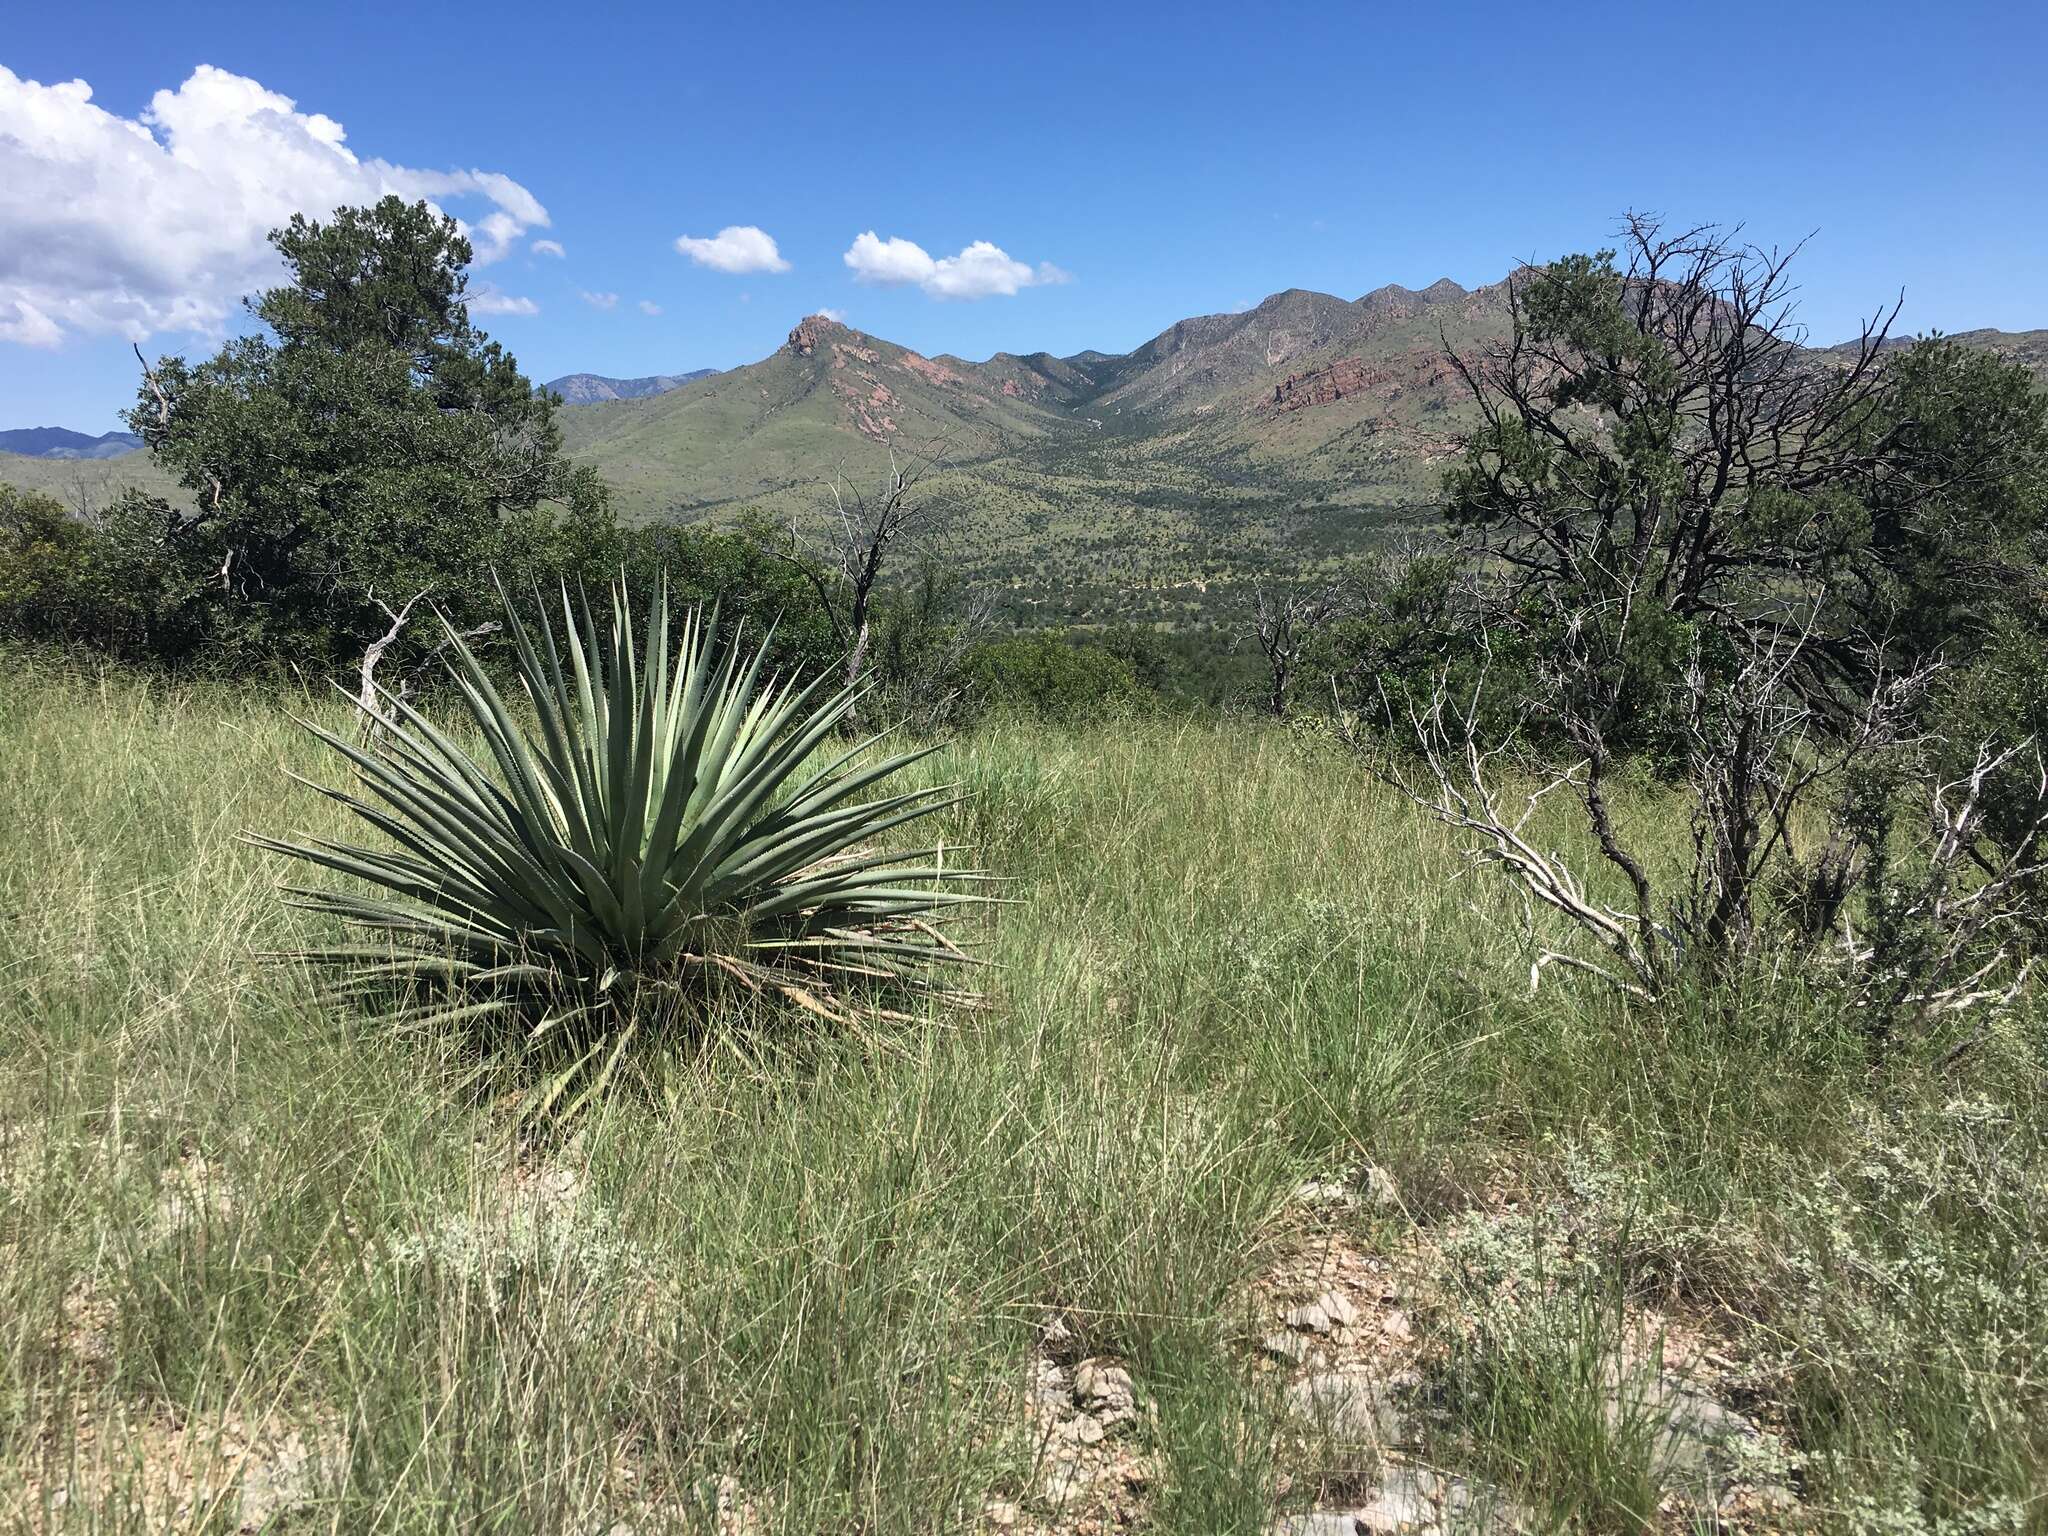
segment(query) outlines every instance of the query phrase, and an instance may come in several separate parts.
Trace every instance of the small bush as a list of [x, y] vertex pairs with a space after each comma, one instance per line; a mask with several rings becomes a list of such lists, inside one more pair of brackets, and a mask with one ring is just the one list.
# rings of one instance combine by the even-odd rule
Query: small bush
[[1029, 714], [1048, 720], [1071, 722], [1121, 714], [1136, 706], [1143, 694], [1132, 661], [1100, 648], [1043, 636], [1022, 636], [978, 646], [967, 658], [965, 669], [972, 692], [989, 709]]

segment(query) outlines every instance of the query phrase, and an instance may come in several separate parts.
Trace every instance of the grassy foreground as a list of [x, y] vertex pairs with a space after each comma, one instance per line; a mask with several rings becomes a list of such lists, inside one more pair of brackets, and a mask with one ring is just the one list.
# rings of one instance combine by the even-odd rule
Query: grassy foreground
[[[945, 832], [1016, 883], [986, 926], [989, 1008], [849, 1038], [783, 1020], [745, 1019], [643, 1063], [639, 1086], [552, 1143], [520, 1138], [508, 1083], [456, 1040], [417, 1040], [317, 1007], [310, 976], [256, 958], [313, 936], [241, 829], [340, 831], [334, 809], [282, 776], [332, 772], [277, 698], [57, 674], [26, 663], [0, 705], [0, 1528], [59, 1531], [209, 1530], [603, 1532], [623, 1529], [950, 1532], [1041, 1520], [1021, 1396], [1049, 1314], [1071, 1335], [1061, 1350], [1125, 1363], [1147, 1406], [1125, 1436], [1145, 1468], [1113, 1519], [1168, 1533], [1264, 1532], [1276, 1511], [1337, 1504], [1364, 1473], [1342, 1444], [1289, 1432], [1260, 1339], [1269, 1285], [1313, 1240], [1404, 1274], [1429, 1460], [1504, 1486], [1539, 1525], [1600, 1531], [1680, 1527], [1654, 1445], [1598, 1408], [1599, 1387], [1661, 1337], [1691, 1340], [1800, 1502], [1771, 1520], [1821, 1530], [2017, 1531], [2048, 1526], [2048, 1181], [2041, 1018], [2017, 1018], [1951, 1075], [1906, 1066], [1875, 1083], [1855, 1039], [1789, 976], [1740, 1004], [1635, 1017], [1566, 984], [1527, 996], [1518, 906], [1460, 880], [1445, 835], [1347, 763], [1248, 724], [1123, 723], [1060, 736], [1009, 725], [948, 746], [921, 770], [974, 792]], [[1398, 1201], [1317, 1215], [1295, 1191], [1371, 1164], [1391, 1175]], [[1633, 816], [1683, 820], [1646, 790]]]

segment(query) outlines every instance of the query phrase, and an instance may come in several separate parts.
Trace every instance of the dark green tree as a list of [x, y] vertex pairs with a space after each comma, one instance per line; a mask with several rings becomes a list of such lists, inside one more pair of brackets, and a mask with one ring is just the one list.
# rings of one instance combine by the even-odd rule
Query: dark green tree
[[298, 216], [272, 235], [289, 280], [247, 304], [262, 333], [235, 339], [201, 364], [170, 356], [148, 369], [128, 422], [195, 498], [194, 508], [165, 518], [162, 555], [194, 595], [207, 651], [230, 669], [277, 660], [325, 667], [352, 657], [390, 625], [385, 611], [419, 595], [460, 620], [490, 599], [493, 569], [520, 585], [575, 560], [577, 551], [610, 536], [604, 486], [564, 457], [553, 398], [535, 392], [511, 355], [472, 325], [465, 301], [472, 248], [452, 219], [391, 196], [372, 207], [341, 209], [326, 223]]
[[[1889, 624], [1896, 648], [1917, 662], [1938, 657], [1944, 666], [1943, 684], [1925, 699], [1920, 722], [1943, 776], [1965, 775], [1980, 742], [2048, 741], [2048, 397], [2025, 365], [1936, 337], [1899, 350], [1888, 361], [1887, 429], [1894, 443], [1894, 463], [1869, 496], [1870, 532], [1862, 601]], [[2022, 775], [1994, 778], [1983, 787], [1985, 832], [2006, 847], [2023, 840], [2039, 812], [2038, 798]]]
[[1857, 604], [1917, 655], [1941, 655], [1954, 666], [1970, 664], [2014, 621], [2039, 630], [2048, 624], [2038, 597], [2048, 559], [2048, 398], [2025, 365], [1941, 338], [1927, 338], [1891, 354], [1884, 370], [1889, 389], [1878, 424], [1890, 449], [1883, 473], [1874, 476], [1866, 496], [1869, 529], [1856, 592]]
[[83, 582], [78, 578], [88, 531], [63, 504], [45, 495], [0, 483], [0, 633], [30, 635], [70, 635], [74, 630]]

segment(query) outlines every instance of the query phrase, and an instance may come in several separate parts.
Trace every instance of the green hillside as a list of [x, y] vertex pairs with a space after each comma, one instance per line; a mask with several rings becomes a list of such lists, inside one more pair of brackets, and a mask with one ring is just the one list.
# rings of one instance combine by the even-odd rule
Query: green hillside
[[1020, 360], [1000, 359], [981, 366], [930, 358], [813, 315], [794, 328], [784, 346], [767, 359], [652, 398], [564, 409], [562, 417], [573, 453], [600, 466], [627, 515], [699, 514], [766, 497], [831, 474], [838, 465], [860, 473], [891, 442], [912, 446], [944, 437], [954, 458], [979, 461], [1065, 429], [1057, 401], [1041, 398], [1058, 387]]
[[626, 517], [728, 518], [750, 504], [785, 516], [815, 510], [827, 477], [878, 475], [892, 441], [900, 450], [943, 439], [949, 468], [931, 486], [960, 503], [953, 550], [969, 569], [1008, 588], [1018, 618], [1174, 618], [1215, 605], [1218, 590], [1278, 563], [1293, 569], [1370, 542], [1390, 525], [1427, 515], [1438, 463], [1453, 449], [1462, 392], [1442, 353], [1498, 333], [1504, 316], [1498, 292], [1441, 283], [1421, 293], [1390, 287], [1354, 301], [1292, 289], [1242, 313], [1190, 318], [1128, 354], [998, 355], [985, 362], [923, 356], [817, 316], [802, 321], [774, 356], [653, 399], [579, 407], [562, 413], [573, 453], [601, 470]]
[[[1354, 300], [1293, 288], [1242, 312], [1187, 318], [1127, 354], [999, 355], [980, 363], [921, 355], [816, 315], [801, 322], [772, 357], [654, 398], [574, 407], [562, 413], [572, 452], [605, 475], [624, 517], [724, 520], [753, 505], [783, 516], [815, 514], [831, 476], [870, 481], [883, 470], [889, 443], [904, 451], [943, 439], [949, 468], [927, 484], [961, 507], [949, 548], [965, 570], [1005, 588], [1013, 617], [1051, 621], [1184, 618], [1219, 606], [1236, 586], [1274, 568], [1297, 574], [1431, 519], [1438, 476], [1471, 418], [1466, 390], [1450, 361], [1506, 334], [1505, 283], [1468, 290], [1446, 279], [1419, 291], [1388, 285]], [[1959, 338], [2048, 369], [2048, 332], [1977, 331]]]

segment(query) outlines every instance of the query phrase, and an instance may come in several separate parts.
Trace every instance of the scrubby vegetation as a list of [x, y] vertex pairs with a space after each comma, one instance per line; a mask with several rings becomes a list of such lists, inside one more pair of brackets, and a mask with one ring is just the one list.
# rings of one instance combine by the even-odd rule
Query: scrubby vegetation
[[[942, 454], [893, 454], [877, 491], [837, 481], [810, 518], [620, 527], [511, 359], [469, 328], [454, 228], [395, 202], [278, 233], [295, 279], [256, 306], [267, 335], [148, 369], [135, 420], [193, 502], [130, 496], [83, 516], [28, 493], [0, 498], [0, 896], [7, 1073], [0, 1076], [0, 1488], [23, 1529], [1324, 1533], [1401, 1529], [2023, 1531], [2048, 1519], [2048, 1191], [2044, 595], [2048, 406], [2024, 369], [1935, 341], [1812, 353], [1794, 342], [1779, 256], [1635, 220], [1625, 247], [1521, 275], [1499, 343], [1454, 360], [1475, 423], [1444, 483], [1444, 522], [1365, 559], [1263, 554], [1237, 623], [1015, 628], [962, 565]], [[279, 851], [322, 867], [297, 903], [277, 899]], [[933, 978], [985, 960], [973, 998]]]

